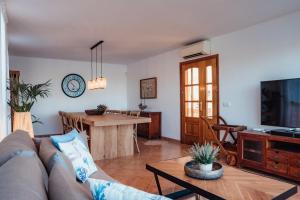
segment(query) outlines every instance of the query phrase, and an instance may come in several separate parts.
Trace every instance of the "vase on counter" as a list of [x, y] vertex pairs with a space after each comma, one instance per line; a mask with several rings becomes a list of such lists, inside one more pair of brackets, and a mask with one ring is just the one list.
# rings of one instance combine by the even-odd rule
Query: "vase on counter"
[[32, 121], [31, 114], [30, 112], [14, 112], [13, 117], [13, 131], [20, 130], [22, 130], [28, 132], [33, 139], [34, 136]]

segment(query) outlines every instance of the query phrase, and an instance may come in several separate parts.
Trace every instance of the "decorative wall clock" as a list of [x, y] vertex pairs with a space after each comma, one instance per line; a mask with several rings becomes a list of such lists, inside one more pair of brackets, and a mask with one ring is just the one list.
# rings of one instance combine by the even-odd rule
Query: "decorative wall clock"
[[79, 75], [77, 74], [68, 74], [63, 78], [61, 86], [63, 91], [68, 97], [75, 98], [80, 96], [85, 92], [86, 86], [85, 80]]

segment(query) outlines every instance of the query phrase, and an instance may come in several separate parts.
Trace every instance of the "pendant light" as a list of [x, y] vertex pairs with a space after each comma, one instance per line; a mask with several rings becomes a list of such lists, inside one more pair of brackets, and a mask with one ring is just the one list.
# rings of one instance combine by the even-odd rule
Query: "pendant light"
[[[90, 48], [91, 52], [91, 79], [92, 80], [88, 81], [88, 88], [89, 90], [98, 89], [105, 89], [107, 84], [106, 78], [104, 77], [103, 76], [103, 67], [102, 69], [103, 61], [103, 53], [102, 49], [103, 41], [100, 41], [94, 45]], [[97, 77], [98, 73], [98, 48], [99, 44], [101, 48], [101, 61], [100, 75], [101, 76]], [[96, 64], [95, 79], [93, 79], [93, 49], [96, 49]]]

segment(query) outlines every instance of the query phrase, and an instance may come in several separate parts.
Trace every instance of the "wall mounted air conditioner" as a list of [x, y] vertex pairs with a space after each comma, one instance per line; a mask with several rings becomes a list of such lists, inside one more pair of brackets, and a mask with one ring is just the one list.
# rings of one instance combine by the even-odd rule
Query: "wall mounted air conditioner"
[[203, 55], [207, 55], [210, 54], [210, 41], [203, 41], [201, 42], [195, 43], [191, 45], [184, 47], [180, 50], [180, 56], [185, 59], [188, 59], [194, 57]]

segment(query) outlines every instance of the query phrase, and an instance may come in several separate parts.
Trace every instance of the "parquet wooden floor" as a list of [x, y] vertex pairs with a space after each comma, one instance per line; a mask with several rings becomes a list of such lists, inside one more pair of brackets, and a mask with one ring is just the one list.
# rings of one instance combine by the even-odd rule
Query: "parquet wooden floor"
[[[145, 168], [146, 163], [156, 162], [158, 161], [181, 157], [188, 155], [189, 146], [181, 144], [175, 142], [162, 140], [161, 142], [147, 142], [148, 140], [143, 139], [139, 137], [139, 146], [142, 153], [126, 157], [109, 160], [96, 161], [97, 165], [102, 168], [105, 172], [115, 179], [119, 181], [124, 184], [152, 193], [157, 193], [157, 189], [154, 178], [153, 174], [147, 170]], [[173, 192], [180, 189], [180, 187], [164, 179], [160, 178], [160, 182], [164, 193], [168, 193]], [[300, 200], [300, 193], [298, 193], [290, 200]], [[297, 189], [300, 191], [300, 188]], [[256, 199], [260, 199], [259, 197]]]

